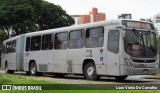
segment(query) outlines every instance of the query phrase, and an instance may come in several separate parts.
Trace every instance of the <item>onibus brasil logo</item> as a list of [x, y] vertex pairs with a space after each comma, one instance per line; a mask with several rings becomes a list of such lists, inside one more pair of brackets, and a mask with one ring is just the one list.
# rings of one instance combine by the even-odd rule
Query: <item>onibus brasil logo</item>
[[42, 90], [42, 87], [41, 86], [31, 85], [2, 85], [2, 90]]

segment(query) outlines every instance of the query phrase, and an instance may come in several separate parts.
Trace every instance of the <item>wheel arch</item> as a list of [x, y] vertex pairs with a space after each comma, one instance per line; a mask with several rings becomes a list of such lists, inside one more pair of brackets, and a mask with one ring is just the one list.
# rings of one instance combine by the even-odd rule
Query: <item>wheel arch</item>
[[30, 65], [33, 61], [37, 66], [35, 59], [34, 61], [33, 59], [29, 61], [28, 70], [30, 67]]
[[83, 61], [82, 68], [82, 72], [84, 75], [84, 69], [87, 63], [88, 64], [90, 62], [94, 63], [95, 66], [95, 61], [92, 59], [86, 59]]
[[4, 69], [6, 69], [6, 65], [8, 65], [8, 61], [6, 60], [4, 64]]

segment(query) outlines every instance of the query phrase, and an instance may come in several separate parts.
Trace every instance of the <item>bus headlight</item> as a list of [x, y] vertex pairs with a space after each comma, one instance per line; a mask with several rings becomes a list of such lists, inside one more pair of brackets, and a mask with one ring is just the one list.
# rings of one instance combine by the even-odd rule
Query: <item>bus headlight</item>
[[129, 67], [133, 67], [133, 64], [128, 60], [130, 59], [125, 58], [126, 65]]
[[157, 61], [155, 67], [159, 67], [159, 61]]

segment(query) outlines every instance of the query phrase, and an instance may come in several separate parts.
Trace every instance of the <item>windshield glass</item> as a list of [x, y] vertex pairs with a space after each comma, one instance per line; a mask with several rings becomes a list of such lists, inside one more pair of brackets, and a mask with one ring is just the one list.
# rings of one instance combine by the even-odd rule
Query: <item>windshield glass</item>
[[144, 31], [138, 30], [132, 29], [134, 30], [126, 30], [125, 41], [125, 49], [126, 53], [134, 57], [155, 57], [157, 53], [156, 40], [156, 36], [154, 32], [148, 31]]

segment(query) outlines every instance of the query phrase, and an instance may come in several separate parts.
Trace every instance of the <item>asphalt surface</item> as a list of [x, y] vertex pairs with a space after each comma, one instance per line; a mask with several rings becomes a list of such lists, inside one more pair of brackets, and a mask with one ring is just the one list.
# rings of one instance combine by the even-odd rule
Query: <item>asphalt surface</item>
[[[55, 82], [67, 84], [160, 84], [160, 78], [155, 78], [155, 76], [144, 75], [142, 76], [129, 76], [126, 80], [122, 81], [117, 81], [115, 78], [111, 77], [101, 77], [101, 79], [97, 81], [91, 81], [85, 80], [83, 76], [67, 75], [64, 76], [66, 77], [56, 77], [53, 75], [48, 74], [44, 74], [43, 76], [30, 77], [33, 79], [38, 80], [46, 80], [50, 82]], [[25, 72], [15, 72], [14, 75], [19, 75], [26, 76]], [[5, 73], [5, 71], [0, 71], [0, 75], [6, 74]]]

